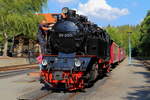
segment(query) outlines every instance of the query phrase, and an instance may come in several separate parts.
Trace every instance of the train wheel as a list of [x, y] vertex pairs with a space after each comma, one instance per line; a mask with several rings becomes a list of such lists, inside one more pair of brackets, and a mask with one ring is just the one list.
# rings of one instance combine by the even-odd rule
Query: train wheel
[[107, 72], [110, 72], [111, 70], [111, 65], [108, 65]]
[[92, 70], [90, 72], [90, 81], [93, 81], [97, 78], [98, 74], [98, 69], [97, 64], [95, 64], [92, 66]]
[[96, 79], [98, 75], [98, 65], [96, 64], [95, 63], [92, 67], [90, 72], [89, 73], [89, 79], [87, 83], [87, 87], [91, 87]]
[[100, 63], [98, 69], [98, 77], [100, 78], [104, 76], [103, 69], [103, 64]]

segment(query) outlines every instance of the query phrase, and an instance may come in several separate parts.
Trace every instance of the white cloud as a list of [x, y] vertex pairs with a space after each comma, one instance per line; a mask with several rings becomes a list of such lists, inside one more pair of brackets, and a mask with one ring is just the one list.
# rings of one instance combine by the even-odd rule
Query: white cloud
[[60, 3], [66, 3], [74, 1], [75, 0], [56, 0]]
[[108, 4], [107, 4], [106, 0], [89, 0], [88, 2], [84, 4], [80, 3], [78, 9], [77, 8], [78, 12], [78, 13], [88, 16], [90, 18], [95, 18], [99, 19], [112, 20], [116, 19], [121, 16], [126, 15], [129, 13], [128, 9], [125, 8], [121, 9], [112, 7]]

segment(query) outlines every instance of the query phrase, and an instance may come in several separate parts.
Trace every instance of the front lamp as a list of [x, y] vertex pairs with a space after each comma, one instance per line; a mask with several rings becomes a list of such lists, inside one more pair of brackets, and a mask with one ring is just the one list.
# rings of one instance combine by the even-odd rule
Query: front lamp
[[47, 60], [44, 59], [42, 62], [42, 65], [45, 66], [48, 64]]
[[80, 67], [81, 65], [81, 61], [79, 59], [75, 59], [75, 65], [76, 67]]

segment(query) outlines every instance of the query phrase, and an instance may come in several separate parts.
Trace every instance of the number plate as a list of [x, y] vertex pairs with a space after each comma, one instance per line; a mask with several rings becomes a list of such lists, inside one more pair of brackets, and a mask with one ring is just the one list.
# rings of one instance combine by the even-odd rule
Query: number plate
[[69, 37], [73, 37], [73, 34], [59, 34], [59, 37], [64, 37], [65, 38]]

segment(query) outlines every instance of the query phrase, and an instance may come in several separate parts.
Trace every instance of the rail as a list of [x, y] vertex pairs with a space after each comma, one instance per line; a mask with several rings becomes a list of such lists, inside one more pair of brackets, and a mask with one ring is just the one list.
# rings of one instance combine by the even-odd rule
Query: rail
[[33, 72], [36, 70], [34, 69], [22, 69], [20, 70], [16, 70], [10, 71], [0, 72], [0, 79], [8, 77], [10, 77], [23, 74]]

